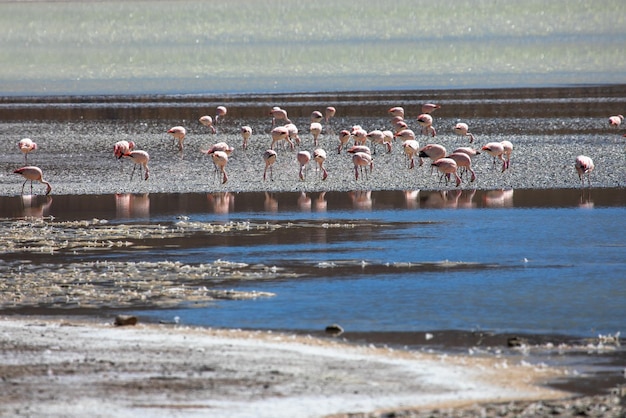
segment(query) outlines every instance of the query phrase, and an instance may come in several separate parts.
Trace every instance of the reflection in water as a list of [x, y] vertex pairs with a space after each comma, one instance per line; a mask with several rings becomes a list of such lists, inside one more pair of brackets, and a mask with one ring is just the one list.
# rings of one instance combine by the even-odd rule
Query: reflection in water
[[309, 212], [311, 209], [311, 199], [305, 192], [301, 192], [297, 200], [297, 203], [300, 210], [304, 212]]
[[354, 209], [365, 210], [371, 210], [373, 204], [371, 196], [372, 191], [354, 191], [348, 193], [352, 201]]
[[588, 208], [590, 209], [594, 207], [594, 203], [591, 197], [591, 190], [587, 190], [583, 189], [581, 191], [579, 207], [582, 208]]
[[209, 202], [209, 205], [214, 213], [219, 214], [226, 214], [232, 211], [234, 207], [234, 201], [235, 197], [233, 193], [227, 192], [219, 192], [217, 193], [211, 193], [207, 194], [207, 198]]
[[273, 193], [265, 192], [264, 209], [268, 212], [277, 212], [278, 210], [278, 202]]
[[45, 196], [45, 201], [40, 203], [37, 195], [21, 195], [22, 211], [22, 216], [25, 217], [41, 218], [45, 216], [48, 216], [50, 207], [52, 203], [52, 196]]
[[314, 203], [315, 210], [319, 212], [326, 212], [328, 203], [325, 197], [326, 196], [326, 192], [320, 192], [318, 196]]
[[486, 207], [513, 207], [513, 195], [514, 191], [512, 188], [508, 190], [497, 190], [487, 191], [484, 197], [484, 203]]
[[404, 191], [404, 196], [406, 204], [406, 208], [409, 209], [414, 209], [419, 207], [419, 200], [418, 202], [419, 194], [420, 190], [406, 190], [408, 191]]
[[270, 213], [300, 211], [327, 212], [341, 210], [358, 210], [369, 211], [381, 209], [397, 209], [410, 210], [452, 208], [465, 209], [524, 207], [582, 208], [621, 207], [626, 205], [626, 193], [620, 188], [602, 188], [596, 189], [503, 190], [456, 190], [434, 191], [415, 190], [403, 191], [366, 191], [305, 193], [297, 192], [259, 192], [241, 193], [239, 198], [245, 204], [235, 207], [235, 194], [230, 192], [174, 194], [159, 193], [145, 194], [89, 195], [54, 195], [54, 203], [50, 196], [24, 196], [0, 197], [0, 218], [9, 219], [50, 216], [58, 220], [99, 219], [124, 219], [174, 216], [205, 213], [226, 214], [238, 212], [265, 212]]
[[150, 199], [148, 193], [142, 194], [136, 194], [124, 193], [124, 194], [115, 194], [116, 216], [118, 218], [145, 218], [150, 216]]

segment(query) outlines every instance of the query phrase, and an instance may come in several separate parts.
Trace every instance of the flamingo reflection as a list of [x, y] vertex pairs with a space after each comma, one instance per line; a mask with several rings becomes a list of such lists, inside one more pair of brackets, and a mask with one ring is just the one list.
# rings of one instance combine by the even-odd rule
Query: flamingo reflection
[[229, 192], [219, 192], [207, 194], [207, 198], [210, 206], [213, 212], [217, 214], [226, 214], [233, 210], [234, 206], [234, 201], [235, 195]]
[[39, 199], [37, 195], [21, 195], [22, 207], [22, 216], [26, 218], [41, 218], [45, 217], [49, 215], [49, 210], [52, 203], [52, 196], [45, 196], [45, 201], [39, 204]]
[[116, 213], [116, 218], [142, 218], [149, 217], [150, 211], [150, 202], [148, 193], [142, 194], [120, 193], [115, 195]]

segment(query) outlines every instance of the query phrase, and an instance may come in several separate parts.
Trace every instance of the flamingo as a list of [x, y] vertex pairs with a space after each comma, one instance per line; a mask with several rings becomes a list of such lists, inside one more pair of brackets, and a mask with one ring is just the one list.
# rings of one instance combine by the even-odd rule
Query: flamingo
[[287, 111], [278, 107], [273, 107], [270, 111], [269, 113], [272, 118], [272, 127], [274, 127], [275, 126], [276, 120], [283, 120], [287, 123], [291, 123], [287, 115]]
[[575, 168], [578, 174], [581, 181], [581, 186], [584, 186], [584, 175], [587, 175], [588, 185], [591, 186], [590, 179], [590, 175], [592, 171], [593, 171], [595, 167], [593, 161], [590, 157], [582, 155], [576, 156], [575, 164]]
[[313, 137], [314, 141], [314, 145], [316, 146], [318, 145], [318, 141], [319, 135], [320, 135], [322, 130], [322, 126], [321, 123], [317, 122], [312, 122], [310, 125], [310, 131]]
[[352, 161], [354, 165], [355, 175], [355, 180], [359, 181], [358, 180], [359, 174], [359, 168], [363, 175], [363, 170], [365, 166], [365, 176], [367, 173], [367, 167], [369, 166], [371, 174], [373, 167], [373, 161], [371, 155], [365, 152], [355, 152], [352, 158]]
[[394, 129], [395, 133], [401, 132], [402, 130], [409, 129], [408, 124], [402, 119], [396, 119], [392, 120], [392, 125]]
[[513, 149], [513, 145], [510, 141], [504, 140], [505, 141], [501, 141], [501, 143], [503, 147], [503, 157], [505, 158], [506, 166], [507, 167], [503, 167], [503, 171], [509, 168], [510, 164], [510, 160]]
[[354, 143], [360, 145], [364, 145], [367, 139], [367, 131], [366, 131], [359, 125], [354, 125], [351, 133], [354, 139]]
[[609, 116], [609, 123], [610, 127], [617, 128], [620, 126], [624, 118], [624, 116], [620, 114], [620, 115]]
[[422, 105], [421, 110], [422, 114], [429, 114], [438, 109], [442, 107], [441, 106], [437, 104], [430, 103], [426, 103]]
[[316, 110], [312, 112], [310, 119], [311, 122], [315, 122], [320, 123], [323, 121], [324, 117], [324, 116], [321, 112]]
[[319, 148], [314, 150], [313, 154], [313, 158], [317, 163], [319, 168], [322, 172], [322, 180], [326, 180], [326, 179], [328, 175], [326, 168], [324, 167], [324, 163], [327, 157], [326, 151], [323, 149]]
[[134, 149], [136, 145], [133, 141], [127, 141], [123, 140], [115, 143], [113, 149], [114, 155], [117, 159], [121, 159], [124, 155], [128, 153]]
[[27, 162], [27, 155], [32, 151], [37, 150], [37, 144], [34, 142], [29, 138], [23, 138], [17, 144], [20, 151], [24, 154], [25, 162]]
[[489, 154], [493, 157], [493, 167], [496, 163], [496, 158], [499, 158], [502, 162], [502, 172], [506, 171], [507, 165], [506, 161], [503, 156], [504, 152], [504, 145], [500, 142], [491, 142], [484, 145], [481, 149]]
[[410, 139], [403, 142], [402, 146], [405, 153], [409, 161], [409, 169], [414, 168], [414, 158], [418, 153], [419, 145], [418, 140]]
[[311, 159], [311, 154], [307, 151], [299, 151], [296, 157], [298, 162], [300, 166], [299, 173], [299, 177], [301, 180], [305, 180], [305, 174], [304, 172], [307, 165]]
[[135, 165], [133, 166], [133, 170], [131, 174], [131, 181], [138, 164], [140, 167], [140, 171], [145, 168], [145, 175], [144, 180], [148, 180], [149, 176], [149, 170], [148, 165], [149, 159], [149, 155], [146, 151], [140, 150], [135, 150], [125, 153], [123, 156], [131, 159]]
[[289, 143], [292, 150], [294, 149], [294, 145], [292, 141], [291, 143], [288, 127], [280, 126], [272, 129], [271, 134], [272, 138], [272, 142], [270, 148], [270, 149], [274, 149], [274, 145], [277, 141], [285, 140]]
[[351, 137], [351, 132], [345, 129], [339, 132], [339, 139], [338, 154], [341, 154], [341, 150], [346, 146], [349, 141]]
[[453, 128], [454, 133], [460, 136], [469, 136], [469, 143], [473, 143], [475, 138], [473, 134], [469, 132], [469, 128], [467, 124], [462, 122], [458, 122]]
[[327, 126], [327, 132], [330, 133], [334, 133], [334, 131], [330, 120], [334, 117], [336, 113], [336, 109], [332, 106], [328, 106], [325, 110], [325, 122]]
[[231, 155], [234, 150], [234, 147], [229, 146], [226, 142], [218, 142], [213, 145], [207, 150], [201, 150], [201, 152], [205, 153], [209, 155], [210, 155], [216, 151], [220, 151], [224, 152], [229, 156]]
[[213, 124], [213, 120], [211, 116], [207, 115], [205, 115], [201, 117], [200, 116], [199, 121], [202, 125], [210, 128], [213, 134], [217, 133], [216, 132], [216, 130]]
[[404, 118], [405, 115], [404, 108], [399, 106], [397, 106], [389, 109], [388, 112], [391, 116], [395, 117], [399, 117]]
[[353, 154], [359, 152], [363, 152], [367, 154], [371, 155], [371, 151], [369, 147], [364, 145], [355, 145], [353, 146], [347, 150], [347, 152]]
[[223, 177], [222, 185], [227, 182], [228, 178], [225, 168], [228, 162], [228, 156], [227, 152], [218, 150], [209, 150], [208, 154], [212, 156], [212, 159], [215, 167], [222, 173]]
[[403, 142], [409, 140], [415, 140], [416, 138], [414, 131], [410, 129], [404, 129], [395, 133], [394, 137], [399, 139], [403, 141]]
[[178, 142], [178, 147], [181, 152], [183, 149], [183, 141], [186, 135], [186, 130], [184, 127], [180, 126], [176, 126], [171, 128], [166, 132], [169, 134], [174, 138], [174, 143], [175, 145], [177, 140]]
[[453, 153], [464, 153], [468, 155], [472, 158], [480, 154], [480, 151], [477, 150], [469, 147], [460, 147], [453, 150]]
[[369, 132], [368, 132], [366, 136], [372, 143], [372, 148], [376, 144], [381, 144], [387, 149], [387, 153], [391, 153], [391, 142], [387, 141], [386, 137], [385, 136], [381, 130], [374, 130]]
[[52, 189], [50, 183], [44, 180], [42, 171], [39, 167], [33, 166], [25, 166], [14, 170], [14, 173], [22, 175], [25, 179], [22, 188], [21, 194], [24, 195], [24, 187], [27, 181], [30, 181], [31, 191], [31, 195], [33, 192], [33, 181], [38, 181], [46, 185], [46, 196], [50, 193]]
[[242, 126], [240, 130], [243, 141], [242, 147], [245, 151], [246, 150], [248, 146], [248, 142], [252, 134], [252, 129], [251, 127], [246, 125], [247, 126]]
[[422, 134], [428, 136], [430, 133], [432, 137], [436, 137], [436, 131], [434, 127], [432, 126], [433, 122], [433, 119], [431, 115], [427, 113], [421, 113], [417, 118], [417, 120], [419, 124], [422, 128]]
[[265, 167], [263, 177], [264, 182], [266, 179], [266, 174], [269, 167], [270, 173], [270, 178], [273, 182], [273, 171], [272, 167], [274, 163], [275, 163], [277, 158], [277, 152], [271, 149], [269, 149], [264, 152], [263, 157], [265, 163]]
[[227, 113], [227, 108], [224, 106], [217, 106], [216, 111], [215, 122], [216, 126], [219, 122], [220, 118], [223, 119], [224, 119]]
[[295, 141], [295, 143], [299, 145], [301, 144], [301, 140], [298, 134], [298, 129], [295, 124], [291, 123], [287, 124], [283, 126], [288, 130], [289, 134], [289, 138]]
[[330, 119], [331, 119], [335, 116], [336, 112], [336, 111], [335, 107], [329, 106], [325, 108], [325, 121], [328, 125], [330, 123]]
[[420, 166], [422, 166], [423, 162], [422, 158], [428, 158], [435, 161], [446, 156], [447, 152], [445, 147], [438, 144], [434, 144], [430, 143], [419, 149], [418, 155], [420, 159]]
[[461, 179], [457, 172], [457, 164], [454, 159], [448, 158], [440, 158], [432, 163], [431, 166], [436, 167], [442, 173], [442, 177], [446, 177], [446, 185], [450, 179], [450, 175], [453, 174], [455, 175], [457, 188], [461, 183]]
[[470, 171], [471, 175], [470, 182], [474, 182], [476, 178], [476, 175], [474, 171], [471, 166], [471, 158], [468, 154], [460, 152], [456, 153], [452, 153], [446, 157], [452, 159], [457, 163], [457, 168], [460, 167], [464, 169], [464, 171]]

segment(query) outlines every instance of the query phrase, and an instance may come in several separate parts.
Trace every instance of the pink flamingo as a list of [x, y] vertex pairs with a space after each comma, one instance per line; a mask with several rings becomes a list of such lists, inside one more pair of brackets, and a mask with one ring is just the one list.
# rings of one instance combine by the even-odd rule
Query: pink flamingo
[[178, 143], [178, 147], [180, 151], [183, 151], [183, 141], [186, 135], [186, 130], [184, 127], [180, 126], [176, 126], [171, 128], [166, 132], [169, 134], [174, 138], [174, 144], [176, 144], [176, 140]]
[[316, 110], [312, 112], [310, 119], [311, 122], [315, 122], [320, 123], [324, 120], [324, 116], [321, 112]]
[[240, 130], [243, 141], [242, 147], [245, 151], [246, 150], [248, 146], [248, 142], [252, 134], [252, 129], [251, 127], [246, 125], [247, 126], [242, 126]]
[[146, 151], [138, 150], [134, 150], [124, 154], [123, 156], [131, 159], [134, 164], [133, 169], [130, 180], [132, 181], [133, 175], [138, 164], [140, 168], [140, 172], [145, 168], [145, 175], [144, 180], [148, 180], [149, 176], [149, 170], [148, 165], [149, 159], [149, 155]]
[[325, 110], [325, 121], [326, 125], [327, 133], [334, 133], [334, 130], [331, 123], [331, 119], [335, 117], [336, 111], [335, 107], [331, 106], [327, 106]]
[[339, 139], [338, 154], [341, 154], [341, 150], [346, 146], [349, 141], [351, 137], [351, 132], [345, 129], [339, 132]]
[[404, 108], [399, 106], [397, 106], [389, 109], [388, 112], [391, 116], [395, 117], [399, 117], [404, 118], [405, 114]]
[[367, 139], [367, 131], [363, 129], [360, 125], [356, 125], [354, 126], [353, 126], [351, 134], [352, 134], [354, 143], [360, 145], [364, 145]]
[[620, 126], [624, 118], [624, 116], [620, 114], [620, 115], [609, 116], [609, 123], [610, 127], [617, 128]]
[[442, 107], [441, 106], [437, 104], [429, 103], [424, 103], [421, 108], [421, 112], [424, 114], [429, 114], [438, 109]]
[[403, 141], [403, 142], [409, 140], [415, 140], [416, 138], [414, 131], [410, 129], [404, 129], [395, 133], [394, 137], [399, 139]]
[[208, 154], [211, 155], [214, 165], [223, 175], [223, 179], [222, 184], [224, 184], [227, 182], [228, 178], [225, 168], [228, 162], [228, 156], [227, 152], [218, 150], [209, 150]]
[[279, 126], [272, 129], [271, 133], [272, 141], [270, 149], [274, 149], [274, 144], [279, 141], [284, 140], [289, 143], [292, 150], [294, 149], [294, 145], [290, 138], [290, 134], [289, 129], [283, 126]]
[[475, 138], [473, 134], [469, 132], [469, 128], [467, 124], [462, 122], [460, 122], [455, 125], [453, 129], [454, 133], [460, 136], [469, 136], [469, 143], [473, 143]]
[[215, 122], [216, 126], [219, 122], [220, 124], [220, 119], [224, 119], [227, 113], [227, 108], [224, 106], [217, 106], [216, 111]]
[[584, 175], [587, 175], [588, 185], [591, 186], [590, 179], [590, 175], [592, 171], [593, 171], [595, 167], [593, 161], [590, 157], [582, 155], [576, 156], [575, 164], [575, 168], [578, 174], [581, 181], [581, 186], [584, 186]]
[[391, 151], [391, 142], [388, 141], [385, 136], [381, 130], [374, 130], [367, 133], [366, 137], [370, 140], [375, 151], [374, 145], [378, 144], [383, 145], [386, 149], [389, 154]]
[[307, 165], [311, 159], [311, 154], [307, 151], [299, 151], [296, 157], [298, 162], [300, 166], [299, 173], [299, 177], [301, 180], [305, 180], [305, 170]]
[[328, 125], [330, 123], [330, 119], [331, 119], [335, 116], [336, 112], [336, 108], [331, 106], [327, 106], [325, 110], [325, 121]]
[[298, 134], [298, 129], [296, 125], [292, 123], [287, 124], [283, 126], [288, 130], [289, 134], [289, 138], [295, 142], [295, 144], [300, 145], [301, 143], [301, 139]]
[[266, 174], [269, 167], [270, 173], [270, 178], [273, 182], [273, 171], [272, 167], [274, 163], [275, 163], [277, 159], [277, 152], [271, 149], [269, 149], [264, 152], [263, 157], [265, 163], [265, 167], [263, 177], [264, 182], [266, 179]]
[[402, 119], [397, 119], [393, 118], [391, 122], [392, 125], [395, 133], [401, 132], [402, 130], [409, 129], [408, 124]]
[[291, 122], [288, 117], [287, 112], [286, 110], [282, 109], [279, 107], [273, 107], [270, 111], [269, 113], [272, 118], [272, 127], [274, 127], [276, 123], [276, 120], [283, 120], [287, 123], [291, 123]]
[[476, 178], [476, 175], [471, 165], [471, 157], [465, 153], [460, 152], [458, 153], [452, 153], [446, 157], [452, 159], [457, 163], [457, 168], [461, 167], [464, 171], [468, 171], [471, 173], [471, 177], [470, 182], [474, 182]]
[[352, 161], [354, 165], [355, 178], [358, 182], [359, 172], [360, 169], [362, 176], [363, 174], [367, 175], [367, 167], [369, 166], [371, 174], [373, 167], [373, 161], [371, 155], [365, 152], [356, 152], [353, 154]]
[[123, 140], [115, 143], [113, 149], [114, 155], [117, 159], [121, 159], [124, 155], [128, 153], [134, 149], [136, 145], [133, 141], [127, 141]]
[[216, 130], [213, 124], [213, 120], [211, 116], [207, 115], [205, 115], [201, 117], [200, 116], [199, 121], [202, 125], [210, 128], [213, 134], [217, 133], [216, 132]]
[[37, 144], [34, 142], [29, 138], [24, 138], [19, 141], [17, 145], [18, 145], [19, 150], [24, 154], [25, 162], [27, 162], [27, 157], [28, 153], [33, 152], [31, 151], [37, 150]]
[[504, 140], [505, 141], [501, 141], [501, 143], [503, 147], [503, 156], [506, 162], [506, 167], [502, 168], [504, 172], [504, 169], [508, 169], [510, 165], [510, 160], [513, 149], [513, 145], [510, 141]]
[[432, 126], [433, 122], [433, 119], [431, 115], [426, 113], [425, 113], [418, 115], [417, 120], [419, 124], [422, 128], [422, 134], [428, 136], [430, 133], [432, 137], [436, 137], [436, 131], [434, 127]]
[[457, 164], [454, 159], [448, 158], [440, 158], [432, 163], [431, 166], [436, 167], [442, 173], [442, 177], [446, 177], [446, 185], [450, 179], [450, 175], [453, 174], [455, 175], [457, 188], [461, 183], [461, 179], [457, 172]]
[[402, 145], [404, 152], [407, 157], [409, 161], [409, 169], [414, 168], [414, 158], [418, 153], [419, 145], [418, 141], [413, 139], [405, 140]]
[[21, 194], [24, 195], [24, 187], [27, 181], [30, 181], [31, 191], [31, 195], [33, 192], [33, 181], [38, 181], [46, 185], [46, 196], [50, 193], [52, 189], [50, 183], [44, 180], [42, 171], [39, 167], [33, 166], [25, 166], [14, 170], [14, 173], [22, 175], [25, 179], [22, 188]]
[[322, 172], [322, 180], [327, 180], [325, 179], [329, 176], [328, 175], [326, 168], [324, 167], [324, 163], [327, 157], [326, 151], [323, 149], [319, 148], [314, 150], [313, 155], [313, 159], [317, 162], [318, 166], [318, 167]]
[[477, 150], [469, 147], [460, 147], [453, 150], [453, 153], [464, 153], [471, 157], [472, 158], [481, 153]]
[[318, 145], [318, 138], [322, 131], [322, 127], [321, 123], [317, 122], [312, 122], [310, 125], [310, 131], [313, 137], [315, 147], [316, 146]]
[[362, 152], [371, 155], [371, 151], [369, 147], [364, 145], [354, 145], [347, 150], [347, 152], [353, 154], [358, 152]]
[[508, 166], [506, 161], [504, 157], [504, 145], [500, 142], [492, 142], [485, 144], [481, 149], [486, 152], [493, 157], [493, 165], [495, 168], [496, 161], [496, 157], [502, 161], [502, 172], [504, 172]]
[[428, 158], [435, 161], [446, 156], [447, 152], [445, 147], [441, 145], [437, 144], [428, 144], [423, 147], [419, 149], [418, 154], [420, 161], [419, 165], [422, 166], [423, 162], [422, 158]]

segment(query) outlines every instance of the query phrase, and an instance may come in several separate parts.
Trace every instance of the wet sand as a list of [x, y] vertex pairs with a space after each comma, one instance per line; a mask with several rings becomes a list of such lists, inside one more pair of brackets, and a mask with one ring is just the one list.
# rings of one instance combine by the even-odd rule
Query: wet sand
[[[415, 118], [419, 101], [438, 101], [444, 106], [434, 114], [437, 137], [418, 136], [419, 143], [438, 142], [450, 149], [470, 145], [477, 147], [492, 141], [508, 140], [515, 144], [510, 169], [504, 172], [485, 154], [474, 159], [477, 181], [461, 185], [463, 190], [540, 189], [581, 188], [572, 164], [577, 154], [591, 155], [596, 164], [591, 185], [623, 193], [626, 182], [623, 131], [608, 128], [607, 117], [626, 108], [622, 86], [607, 88], [464, 92], [424, 92], [388, 95], [383, 94], [299, 96], [237, 97], [225, 98], [169, 97], [150, 105], [147, 100], [3, 99], [0, 130], [5, 136], [0, 157], [0, 196], [18, 196], [23, 180], [11, 172], [25, 162], [15, 145], [22, 137], [31, 137], [40, 147], [28, 156], [28, 164], [39, 165], [53, 187], [52, 195], [92, 195], [126, 193], [301, 192], [368, 190], [454, 190], [430, 173], [429, 164], [409, 170], [397, 141], [389, 155], [377, 149], [373, 173], [366, 179], [355, 180], [351, 161], [345, 153], [336, 154], [337, 131], [359, 123], [367, 130], [390, 126], [386, 109], [400, 104], [407, 108], [410, 127], [419, 132]], [[119, 329], [106, 325], [32, 319], [27, 316], [2, 321], [3, 383], [9, 390], [0, 404], [4, 414], [27, 417], [45, 411], [51, 415], [76, 416], [114, 406], [116, 416], [134, 415], [140, 412], [166, 417], [172, 414], [205, 415], [214, 411], [228, 411], [228, 415], [276, 416], [277, 406], [300, 417], [407, 407], [427, 409], [442, 401], [445, 408], [479, 402], [571, 397], [543, 387], [560, 370], [537, 370], [522, 363], [503, 365], [500, 358], [483, 360], [461, 355], [453, 361], [468, 366], [453, 380], [472, 396], [453, 386], [449, 399], [436, 391], [434, 398], [418, 396], [425, 388], [408, 385], [417, 379], [403, 370], [391, 375], [376, 360], [369, 367], [351, 366], [341, 378], [318, 372], [332, 358], [345, 358], [347, 348], [327, 353], [318, 362], [306, 351], [297, 350], [287, 373], [284, 361], [249, 363], [250, 352], [239, 351], [240, 344], [207, 331], [144, 326]], [[311, 164], [306, 181], [299, 181], [294, 151], [279, 146], [273, 181], [263, 181], [262, 152], [270, 145], [268, 109], [275, 105], [287, 108], [300, 129], [303, 149], [314, 150], [308, 127], [310, 111], [334, 104], [339, 112], [333, 123], [335, 134], [323, 133], [320, 144], [329, 151], [327, 180], [321, 181]], [[150, 153], [150, 178], [146, 182], [137, 175], [130, 181], [131, 163], [113, 159], [112, 144], [121, 139], [131, 140]], [[208, 157], [198, 151], [223, 140], [236, 148], [228, 164], [229, 182], [222, 184]], [[221, 368], [212, 363], [203, 369], [193, 369], [200, 361], [179, 362], [191, 353], [206, 353], [205, 343], [218, 348], [209, 352], [225, 354], [224, 364], [245, 365]], [[214, 136], [196, 120], [213, 112], [216, 104], [228, 104], [229, 114]], [[178, 151], [165, 131], [176, 124], [188, 126], [184, 153]], [[613, 406], [604, 416], [620, 415], [620, 398], [606, 396], [601, 399], [587, 397], [581, 402], [588, 406], [598, 402]], [[467, 121], [476, 137], [475, 145], [450, 132], [456, 121]], [[243, 124], [254, 127], [250, 148], [242, 151], [239, 129]], [[120, 343], [113, 359], [92, 340]], [[189, 333], [205, 333], [193, 347], [180, 348], [180, 341], [190, 339]], [[256, 342], [254, 354], [266, 355], [277, 348]], [[531, 385], [505, 392], [491, 391], [494, 387], [510, 388], [511, 382]], [[475, 411], [457, 410], [478, 416], [487, 410], [480, 406]], [[351, 385], [354, 381], [365, 381], [356, 395]], [[302, 401], [313, 392], [318, 395], [309, 404]], [[565, 409], [575, 403], [568, 399], [559, 404]], [[283, 340], [296, 337], [281, 335], [281, 347], [288, 346]], [[214, 379], [191, 378], [214, 373]], [[35, 194], [43, 194], [44, 187], [35, 185]], [[380, 377], [371, 375], [380, 368], [386, 372]], [[394, 355], [412, 356], [416, 353], [399, 352]], [[419, 369], [424, 365], [419, 358], [414, 365]], [[263, 394], [273, 388], [273, 397]], [[280, 376], [280, 386], [272, 386]], [[399, 401], [398, 393], [408, 396]], [[495, 408], [486, 412], [496, 416]]]

